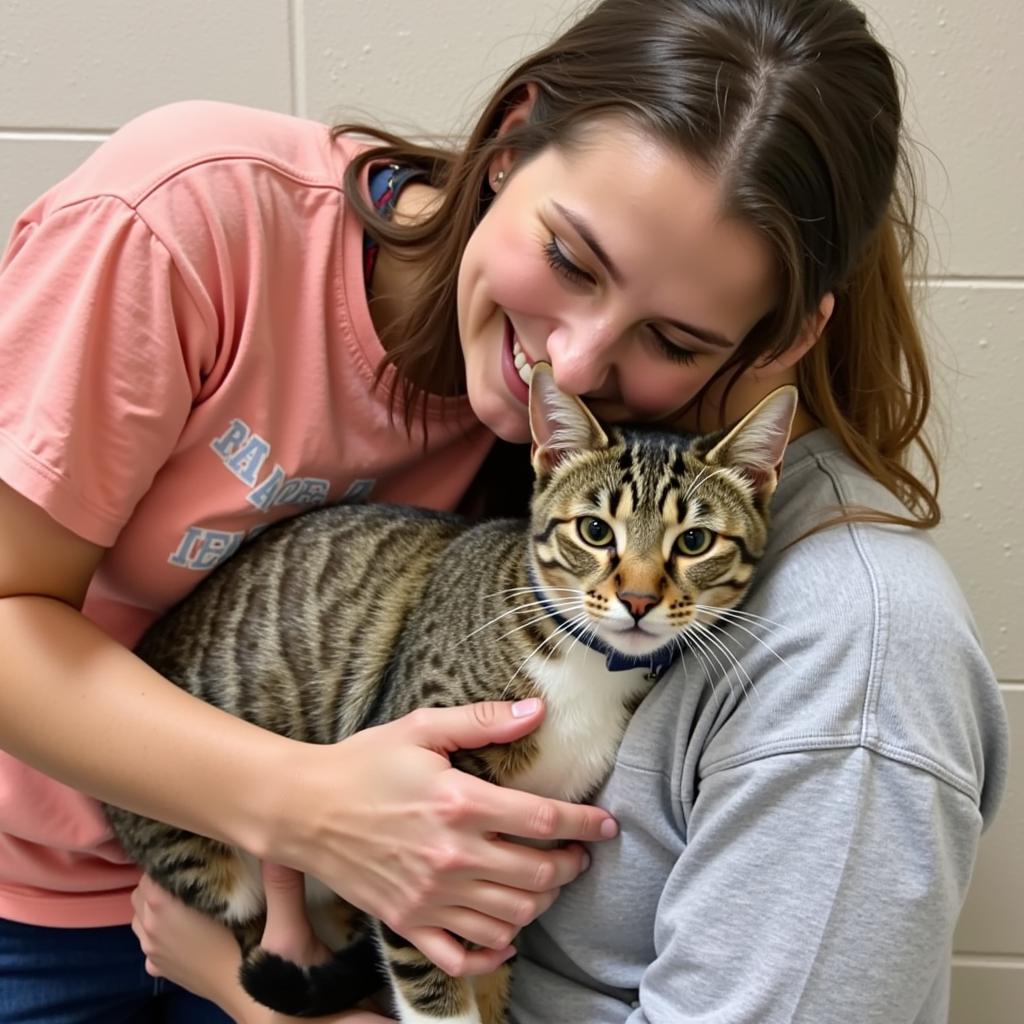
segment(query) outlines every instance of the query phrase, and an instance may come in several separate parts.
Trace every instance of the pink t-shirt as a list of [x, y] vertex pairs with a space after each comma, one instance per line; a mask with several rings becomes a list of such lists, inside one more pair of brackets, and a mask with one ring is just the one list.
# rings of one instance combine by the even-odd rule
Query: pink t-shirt
[[[452, 509], [463, 495], [493, 440], [462, 400], [430, 399], [426, 445], [418, 423], [410, 437], [387, 405], [392, 373], [376, 391], [372, 379], [383, 352], [369, 316], [362, 267], [363, 230], [344, 200], [342, 173], [359, 145], [317, 123], [224, 104], [191, 101], [162, 108], [131, 122], [95, 152], [73, 175], [44, 195], [17, 222], [0, 269], [0, 478], [77, 534], [108, 549], [87, 596], [85, 614], [126, 645], [256, 529], [321, 503], [368, 499]], [[132, 917], [127, 895], [139, 876], [110, 835], [96, 803], [0, 752], [0, 917], [44, 925], [95, 926], [127, 922]]]

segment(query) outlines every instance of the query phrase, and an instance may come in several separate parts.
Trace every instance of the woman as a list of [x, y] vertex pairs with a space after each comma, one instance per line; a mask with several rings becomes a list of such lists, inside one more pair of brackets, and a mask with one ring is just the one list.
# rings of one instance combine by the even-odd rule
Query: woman
[[[109, 842], [87, 793], [240, 845], [264, 859], [315, 873], [351, 901], [384, 919], [452, 973], [484, 970], [506, 958], [515, 929], [545, 909], [585, 862], [580, 846], [543, 854], [494, 839], [495, 833], [595, 841], [616, 831], [609, 813], [500, 791], [450, 771], [444, 751], [507, 739], [537, 725], [534, 708], [422, 713], [330, 748], [309, 748], [262, 733], [193, 701], [140, 664], [123, 646], [257, 527], [314, 503], [355, 495], [451, 508], [463, 500], [493, 443], [528, 440], [522, 365], [547, 358], [562, 389], [584, 396], [597, 415], [716, 427], [781, 383], [799, 383], [802, 403], [775, 506], [775, 553], [736, 628], [696, 646], [639, 710], [599, 802], [626, 826], [618, 840], [592, 847], [593, 867], [526, 936], [513, 1004], [517, 1021], [944, 1020], [950, 939], [982, 822], [994, 813], [1005, 770], [1005, 725], [997, 691], [955, 586], [922, 531], [939, 520], [934, 488], [906, 466], [928, 408], [928, 375], [903, 276], [912, 194], [899, 191], [901, 114], [891, 60], [844, 0], [608, 0], [505, 79], [461, 153], [437, 152], [380, 134], [375, 145], [289, 118], [203, 103], [163, 108], [127, 126], [18, 222], [0, 276], [1, 479], [0, 744], [8, 753], [0, 867], [4, 994], [22, 1020], [63, 1021], [31, 976], [75, 926], [90, 949], [111, 934], [126, 940], [132, 872]], [[267, 1019], [236, 990], [225, 936], [144, 888], [135, 899], [151, 971], [174, 976], [241, 1019]], [[287, 877], [273, 874], [269, 944], [304, 944]], [[468, 954], [448, 931], [485, 947]]]

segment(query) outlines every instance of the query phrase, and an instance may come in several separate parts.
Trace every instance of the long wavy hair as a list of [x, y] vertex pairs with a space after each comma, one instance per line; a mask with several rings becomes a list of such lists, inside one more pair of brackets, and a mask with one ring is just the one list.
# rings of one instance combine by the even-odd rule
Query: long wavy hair
[[[374, 142], [345, 171], [346, 193], [364, 226], [384, 247], [422, 267], [417, 294], [386, 358], [396, 369], [408, 427], [424, 394], [416, 381], [433, 380], [443, 393], [459, 394], [465, 386], [456, 312], [456, 283], [462, 251], [492, 198], [487, 169], [503, 149], [524, 160], [552, 145], [572, 149], [597, 118], [619, 117], [673, 147], [721, 182], [725, 213], [763, 232], [774, 251], [781, 285], [778, 305], [753, 329], [719, 372], [731, 383], [757, 360], [786, 351], [827, 292], [835, 294], [836, 306], [821, 340], [798, 363], [798, 384], [806, 410], [834, 433], [854, 460], [902, 501], [906, 518], [863, 509], [846, 510], [841, 519], [877, 520], [930, 528], [939, 521], [937, 465], [922, 431], [932, 394], [921, 334], [914, 316], [908, 282], [917, 251], [915, 181], [904, 140], [900, 90], [893, 59], [873, 35], [862, 12], [846, 0], [602, 0], [547, 46], [515, 67], [496, 90], [465, 144], [459, 150], [419, 144], [371, 126], [345, 123], [333, 131], [369, 135]], [[385, 160], [422, 168], [440, 194], [429, 218], [413, 226], [386, 222], [377, 215], [358, 188], [365, 167]], [[528, 118], [497, 137], [505, 113], [525, 96], [530, 83], [537, 93]], [[927, 478], [916, 476], [909, 459], [915, 443], [923, 455]]]

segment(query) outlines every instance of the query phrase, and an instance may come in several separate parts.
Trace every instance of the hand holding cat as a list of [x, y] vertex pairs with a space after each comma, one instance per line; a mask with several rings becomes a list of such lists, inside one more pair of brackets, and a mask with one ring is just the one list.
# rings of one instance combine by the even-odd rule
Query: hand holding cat
[[[146, 875], [131, 895], [134, 912], [132, 927], [146, 956], [145, 969], [153, 977], [164, 977], [219, 1005], [230, 1016], [247, 1024], [284, 1024], [297, 1018], [286, 1017], [254, 1003], [237, 984], [241, 953], [233, 935], [226, 927], [176, 899]], [[263, 876], [267, 897], [268, 925], [263, 938], [263, 946], [298, 963], [313, 963], [330, 954], [314, 937], [305, 915], [301, 875], [275, 865], [264, 865]], [[323, 1019], [335, 1024], [389, 1024], [390, 1019], [366, 1010], [353, 1010]]]
[[238, 1008], [232, 1004], [232, 998], [249, 1000], [235, 982], [240, 964], [240, 950], [232, 933], [220, 923], [179, 901], [147, 876], [143, 877], [131, 898], [134, 914], [131, 926], [146, 957], [144, 970], [153, 977], [166, 977], [202, 997], [214, 1001], [234, 1017]]
[[[281, 821], [265, 858], [294, 866], [316, 876], [350, 902], [376, 916], [413, 943], [446, 972], [453, 975], [488, 973], [513, 954], [510, 944], [518, 931], [551, 905], [561, 887], [574, 879], [586, 866], [586, 853], [580, 845], [543, 851], [508, 841], [505, 836], [552, 840], [598, 841], [616, 835], [617, 825], [607, 812], [495, 786], [453, 768], [447, 756], [453, 751], [512, 741], [535, 729], [543, 719], [543, 704], [531, 701], [516, 707], [504, 701], [446, 709], [422, 709], [388, 724], [362, 731], [333, 746], [308, 746], [306, 766], [294, 766], [302, 781], [291, 792], [302, 797], [283, 807]], [[449, 932], [485, 948], [470, 951]]]

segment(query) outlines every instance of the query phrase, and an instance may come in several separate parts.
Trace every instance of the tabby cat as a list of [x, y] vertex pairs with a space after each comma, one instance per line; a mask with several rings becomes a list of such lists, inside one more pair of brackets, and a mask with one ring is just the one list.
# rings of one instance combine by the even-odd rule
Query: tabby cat
[[[472, 525], [452, 515], [379, 505], [331, 507], [311, 512], [268, 529], [217, 570], [146, 634], [137, 650], [141, 657], [188, 692], [263, 727], [308, 742], [328, 744], [421, 707], [542, 696], [548, 708], [537, 731], [512, 744], [453, 754], [454, 765], [493, 782], [575, 802], [593, 793], [609, 771], [629, 716], [683, 645], [743, 599], [766, 543], [767, 511], [797, 402], [794, 387], [777, 389], [730, 431], [699, 438], [601, 427], [580, 401], [559, 392], [547, 364], [536, 364], [529, 398], [536, 479], [529, 521], [499, 520]], [[126, 851], [171, 893], [232, 927], [245, 953], [242, 983], [261, 1002], [287, 1014], [313, 1017], [349, 1007], [380, 985], [384, 968], [399, 1019], [407, 1024], [501, 1024], [504, 1020], [509, 968], [473, 981], [448, 977], [382, 922], [367, 919], [314, 880], [306, 879], [311, 919], [336, 956], [327, 964], [306, 970], [259, 949], [263, 908], [259, 868], [254, 858], [238, 849], [108, 806], [107, 814]]]

